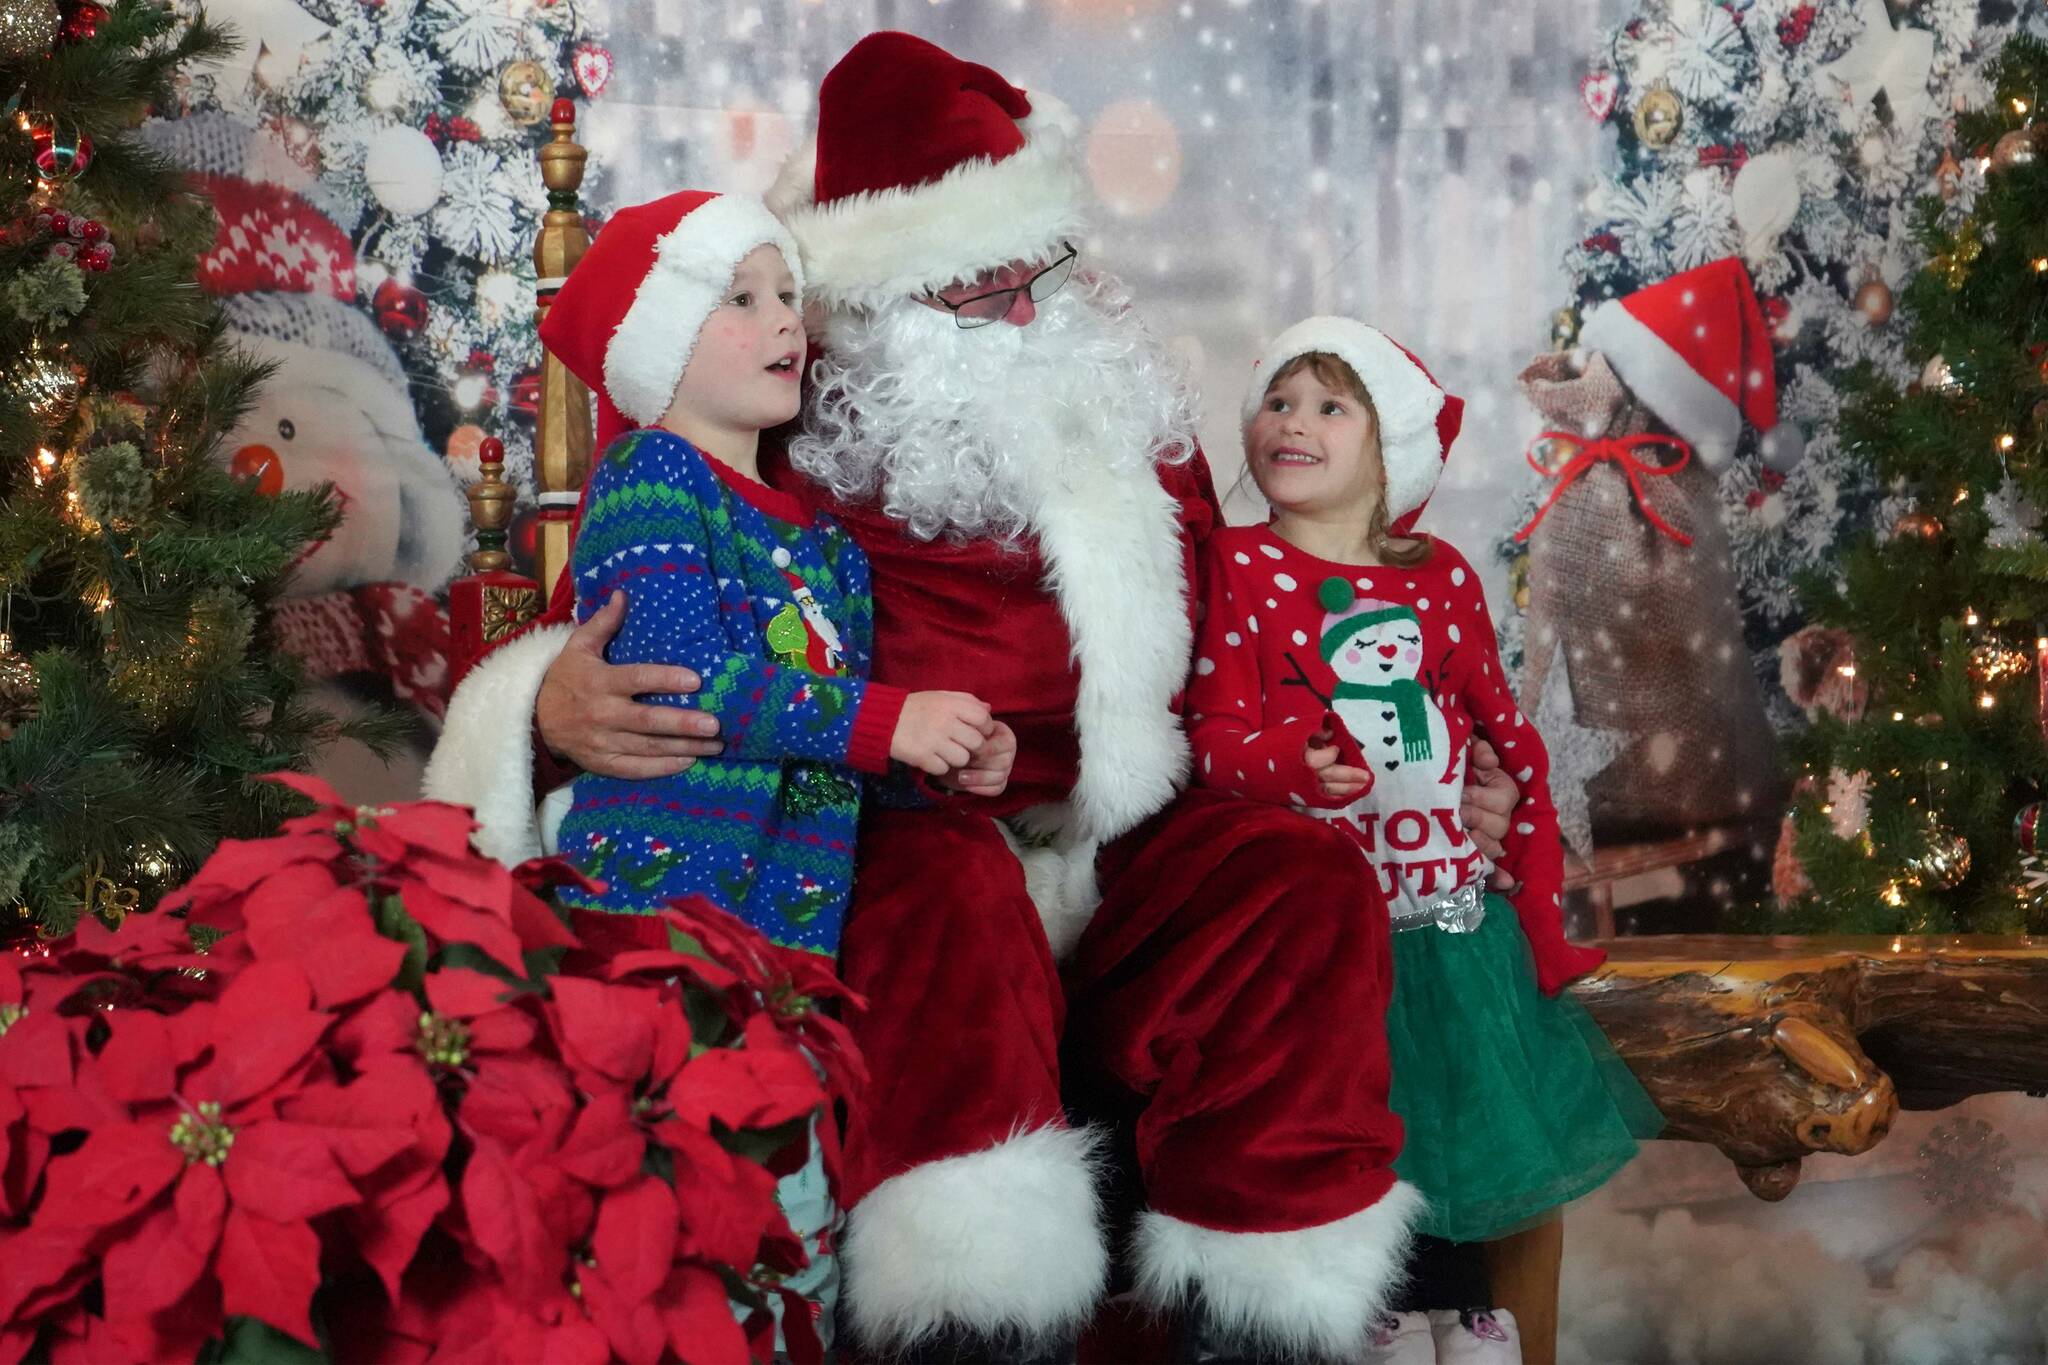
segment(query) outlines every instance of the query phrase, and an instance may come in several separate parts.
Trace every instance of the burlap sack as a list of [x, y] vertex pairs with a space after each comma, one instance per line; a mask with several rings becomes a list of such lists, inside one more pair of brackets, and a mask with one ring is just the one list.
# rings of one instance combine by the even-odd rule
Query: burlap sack
[[[1586, 786], [1595, 843], [1662, 837], [1748, 815], [1771, 814], [1781, 797], [1771, 734], [1745, 642], [1714, 475], [1695, 459], [1674, 475], [1641, 477], [1643, 502], [1674, 530], [1692, 538], [1689, 547], [1660, 532], [1640, 507], [1625, 470], [1609, 460], [1595, 463], [1573, 480], [1529, 537], [1529, 618], [1522, 690], [1525, 711], [1536, 712], [1562, 651], [1578, 724], [1625, 733], [1630, 745]], [[1522, 373], [1519, 384], [1551, 429], [1597, 437], [1663, 431], [1598, 352], [1576, 373], [1565, 353], [1542, 355]]]

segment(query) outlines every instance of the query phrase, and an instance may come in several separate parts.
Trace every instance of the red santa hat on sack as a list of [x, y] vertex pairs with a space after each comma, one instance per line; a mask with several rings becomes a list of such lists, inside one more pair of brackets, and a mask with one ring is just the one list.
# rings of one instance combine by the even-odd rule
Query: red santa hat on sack
[[782, 254], [801, 292], [805, 282], [796, 244], [762, 202], [749, 196], [684, 191], [613, 213], [556, 294], [540, 332], [542, 343], [599, 396], [597, 434], [600, 448], [623, 429], [656, 423], [668, 410], [704, 322], [721, 301], [741, 261], [759, 245], [772, 245]]
[[[1731, 458], [1745, 422], [1763, 434], [1778, 426], [1774, 360], [1769, 331], [1748, 273], [1739, 258], [1727, 257], [1693, 269], [1594, 308], [1581, 328], [1580, 345], [1603, 352], [1616, 372], [1661, 422], [1689, 442], [1706, 467], [1719, 468]], [[1790, 430], [1766, 442], [1766, 459], [1781, 471], [1797, 460], [1798, 437]]]
[[1331, 354], [1344, 362], [1366, 387], [1377, 415], [1389, 518], [1395, 534], [1407, 534], [1435, 488], [1450, 448], [1462, 426], [1463, 399], [1447, 394], [1414, 355], [1378, 330], [1356, 320], [1337, 316], [1316, 316], [1298, 322], [1274, 338], [1256, 364], [1242, 407], [1242, 423], [1247, 432], [1261, 405], [1271, 376], [1296, 357], [1312, 353]]
[[788, 225], [803, 251], [815, 294], [829, 305], [875, 305], [928, 292], [1015, 260], [1048, 259], [1083, 228], [1085, 195], [1073, 146], [1078, 124], [1066, 107], [1049, 96], [1016, 87], [990, 68], [960, 60], [930, 42], [901, 32], [878, 32], [861, 39], [825, 77], [819, 90], [817, 128], [784, 167], [766, 199]]

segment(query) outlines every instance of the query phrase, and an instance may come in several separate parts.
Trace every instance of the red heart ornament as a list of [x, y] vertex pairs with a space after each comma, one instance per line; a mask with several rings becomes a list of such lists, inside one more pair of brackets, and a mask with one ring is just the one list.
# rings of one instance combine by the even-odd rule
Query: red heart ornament
[[1611, 70], [1590, 73], [1582, 78], [1579, 86], [1583, 104], [1596, 122], [1605, 122], [1615, 106], [1618, 97], [1619, 83], [1618, 75]]
[[609, 50], [593, 42], [585, 42], [577, 47], [572, 56], [572, 70], [579, 87], [587, 98], [595, 98], [608, 83], [613, 73], [615, 59]]

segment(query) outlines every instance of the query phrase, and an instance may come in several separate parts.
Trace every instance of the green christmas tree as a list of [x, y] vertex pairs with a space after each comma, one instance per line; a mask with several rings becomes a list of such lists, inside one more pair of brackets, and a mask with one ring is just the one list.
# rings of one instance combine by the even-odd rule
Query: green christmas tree
[[1958, 145], [1975, 149], [1984, 175], [1974, 194], [1920, 203], [1914, 228], [1932, 260], [1903, 294], [1920, 381], [1901, 389], [1864, 369], [1847, 376], [1843, 444], [1892, 494], [1879, 528], [1830, 573], [1801, 584], [1812, 619], [1847, 632], [1846, 652], [1831, 663], [1841, 704], [1796, 743], [1808, 779], [1796, 814], [1798, 855], [1813, 891], [1786, 911], [1797, 927], [1853, 932], [2019, 931], [2048, 929], [2048, 879], [2032, 853], [2034, 817], [2048, 779], [2040, 690], [2048, 654], [2048, 545], [2040, 538], [2041, 507], [2048, 504], [2048, 123], [2038, 121], [2048, 94], [2048, 46], [2025, 36], [2010, 41], [1993, 69], [1994, 103], [1958, 117]]
[[[138, 0], [103, 7], [88, 0], [0, 0], [0, 91], [10, 92], [0, 136], [0, 633], [0, 906], [13, 925], [61, 932], [90, 909], [111, 918], [149, 906], [224, 837], [266, 834], [294, 797], [256, 775], [306, 765], [315, 746], [344, 728], [300, 700], [298, 671], [268, 640], [265, 611], [303, 550], [337, 525], [338, 508], [326, 492], [273, 494], [229, 477], [217, 449], [266, 374], [223, 342], [221, 318], [196, 283], [197, 262], [217, 229], [212, 208], [174, 168], [130, 135], [189, 65], [233, 48], [223, 28]], [[376, 748], [394, 739], [394, 721], [381, 717], [345, 727]]]

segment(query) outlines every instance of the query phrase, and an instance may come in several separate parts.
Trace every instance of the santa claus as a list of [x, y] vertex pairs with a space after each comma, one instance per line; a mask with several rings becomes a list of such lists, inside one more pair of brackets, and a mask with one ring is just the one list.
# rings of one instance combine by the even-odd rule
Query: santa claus
[[[1392, 1175], [1402, 1127], [1387, 1108], [1388, 920], [1373, 878], [1338, 833], [1279, 808], [1183, 788], [1189, 761], [1175, 706], [1190, 664], [1193, 551], [1219, 518], [1184, 387], [1111, 278], [1075, 265], [1085, 220], [1071, 114], [1056, 101], [900, 32], [862, 39], [823, 81], [816, 129], [770, 195], [797, 240], [821, 319], [806, 416], [773, 478], [843, 521], [873, 563], [877, 680], [975, 693], [1017, 734], [1017, 763], [1003, 798], [959, 797], [926, 782], [867, 812], [840, 963], [870, 1006], [853, 1024], [873, 1082], [847, 1123], [843, 1248], [848, 1326], [870, 1347], [928, 1360], [1066, 1359], [1111, 1276], [1099, 1130], [1071, 1119], [1066, 1100], [1079, 1093], [1135, 1145], [1127, 1160], [1143, 1183], [1129, 1269], [1144, 1302], [1185, 1311], [1187, 1360], [1236, 1349], [1309, 1360], [1358, 1356], [1403, 1261], [1418, 1197]], [[457, 691], [428, 780], [430, 794], [477, 806], [487, 847], [509, 859], [540, 851], [528, 733], [505, 718], [533, 713], [544, 748], [589, 770], [624, 776], [668, 772], [715, 747], [712, 716], [634, 703], [633, 696], [694, 687], [683, 670], [602, 662], [617, 607], [578, 628], [547, 624], [494, 652]], [[1497, 837], [1515, 796], [1509, 784], [1480, 796], [1467, 818]]]

